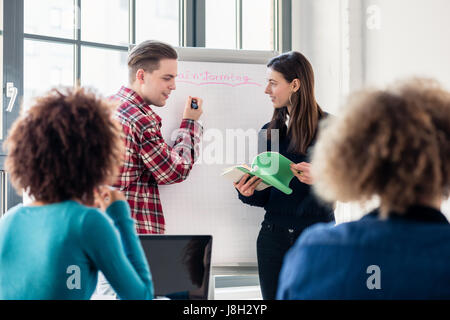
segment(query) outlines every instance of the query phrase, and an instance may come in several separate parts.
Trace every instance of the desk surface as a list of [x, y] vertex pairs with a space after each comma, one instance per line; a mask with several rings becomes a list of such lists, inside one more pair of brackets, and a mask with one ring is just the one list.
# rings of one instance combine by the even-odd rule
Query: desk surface
[[[211, 266], [211, 277], [210, 290], [212, 294], [210, 298], [217, 300], [243, 300], [262, 299], [260, 289], [259, 283], [258, 268], [255, 266]], [[96, 291], [91, 298], [93, 300], [107, 300], [116, 299], [116, 296], [98, 295]]]
[[211, 272], [212, 276], [231, 275], [237, 275], [235, 276], [244, 275], [258, 275], [258, 270], [257, 266], [212, 266], [211, 268]]

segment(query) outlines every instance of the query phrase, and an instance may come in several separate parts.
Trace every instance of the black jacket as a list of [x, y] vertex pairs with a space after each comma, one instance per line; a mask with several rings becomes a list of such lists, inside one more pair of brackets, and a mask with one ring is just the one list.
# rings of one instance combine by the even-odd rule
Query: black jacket
[[[266, 211], [264, 219], [266, 222], [275, 224], [284, 227], [304, 228], [318, 222], [329, 222], [334, 221], [334, 212], [332, 204], [327, 204], [322, 202], [313, 194], [311, 186], [301, 183], [296, 177], [291, 180], [289, 187], [294, 191], [289, 195], [287, 195], [277, 189], [272, 187], [259, 191], [255, 191], [253, 195], [249, 197], [245, 197], [238, 192], [240, 200], [249, 205], [263, 207]], [[290, 140], [286, 127], [279, 130], [279, 150], [271, 150], [271, 141], [267, 140], [266, 129], [270, 123], [266, 123], [260, 131], [258, 141], [258, 153], [266, 151], [277, 151], [295, 163], [306, 162], [310, 162], [310, 156], [315, 139], [308, 148], [306, 156], [296, 153], [288, 152]]]

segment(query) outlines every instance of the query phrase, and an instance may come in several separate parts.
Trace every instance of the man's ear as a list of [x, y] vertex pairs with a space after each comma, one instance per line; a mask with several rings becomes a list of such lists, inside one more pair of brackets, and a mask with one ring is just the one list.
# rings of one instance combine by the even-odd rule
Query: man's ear
[[140, 82], [139, 83], [139, 84], [143, 84], [144, 82], [144, 75], [145, 71], [142, 69], [138, 69], [136, 72], [136, 81]]
[[291, 83], [291, 89], [294, 91], [292, 92], [297, 92], [300, 88], [300, 80], [298, 78], [294, 79]]

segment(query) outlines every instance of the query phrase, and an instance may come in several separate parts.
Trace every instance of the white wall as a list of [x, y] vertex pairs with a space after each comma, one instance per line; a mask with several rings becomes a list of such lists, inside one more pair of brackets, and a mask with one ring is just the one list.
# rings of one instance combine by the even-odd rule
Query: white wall
[[[362, 80], [362, 45], [361, 28], [350, 28], [350, 24], [361, 26], [361, 5], [359, 0], [354, 1], [342, 0], [292, 0], [292, 49], [302, 52], [312, 63], [315, 74], [316, 97], [322, 108], [333, 114], [337, 114], [349, 91], [361, 86]], [[335, 214], [337, 223], [358, 219], [366, 211], [358, 205], [344, 204], [338, 203]], [[352, 46], [350, 51], [350, 42]]]
[[[379, 28], [372, 29], [364, 28], [363, 49], [363, 80], [365, 85], [384, 86], [397, 80], [412, 76], [427, 76], [438, 80], [446, 89], [450, 90], [450, 21], [449, 17], [450, 11], [450, 0], [364, 0], [364, 8], [372, 7], [380, 12], [380, 23]], [[450, 220], [450, 201], [446, 201], [442, 206], [442, 210]]]
[[447, 16], [450, 12], [450, 1], [446, 0], [292, 0], [292, 49], [304, 53], [313, 65], [316, 77], [316, 93], [320, 104], [330, 111], [337, 111], [344, 98], [349, 92], [367, 85], [383, 86], [398, 79], [416, 75], [436, 78], [446, 87], [450, 89], [450, 20]]
[[[450, 89], [450, 21], [448, 17], [450, 10], [450, 0], [292, 0], [292, 49], [304, 53], [313, 65], [316, 78], [316, 93], [319, 104], [332, 113], [338, 113], [339, 109], [348, 93], [365, 86], [385, 86], [396, 80], [412, 76], [425, 76], [432, 77], [440, 81], [445, 88]], [[337, 214], [338, 222], [356, 219], [362, 214], [362, 210], [356, 206], [339, 206]], [[450, 219], [450, 200], [442, 208]]]
[[343, 52], [342, 44], [341, 15], [341, 0], [292, 0], [292, 49], [301, 52], [306, 56], [313, 66], [315, 74], [316, 86], [316, 96], [319, 103], [324, 109], [332, 113], [337, 112], [338, 106], [341, 100], [343, 88], [342, 77], [342, 64], [341, 64]]
[[381, 19], [379, 29], [365, 29], [364, 49], [365, 83], [369, 85], [385, 85], [397, 79], [413, 75], [420, 75], [429, 76], [437, 79], [450, 90], [450, 0], [364, 0], [365, 7], [374, 6], [379, 10]]

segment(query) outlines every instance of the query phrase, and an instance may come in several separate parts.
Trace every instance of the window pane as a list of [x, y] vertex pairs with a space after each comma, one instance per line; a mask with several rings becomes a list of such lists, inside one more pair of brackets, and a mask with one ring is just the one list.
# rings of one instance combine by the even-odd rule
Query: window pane
[[49, 91], [52, 87], [63, 86], [73, 86], [74, 74], [74, 46], [69, 44], [62, 44], [51, 42], [28, 40], [24, 40], [24, 107], [29, 109], [31, 99]]
[[274, 12], [273, 7], [273, 0], [242, 0], [242, 48], [249, 50], [274, 50], [273, 39]]
[[24, 0], [24, 32], [26, 33], [65, 38], [74, 38], [75, 13], [74, 0], [42, 0], [38, 1], [34, 0]]
[[[0, 84], [1, 82], [3, 87], [3, 32], [1, 29], [0, 34]], [[2, 109], [3, 98], [1, 98], [0, 101], [0, 112], [2, 112], [3, 108]], [[0, 121], [2, 121], [2, 115], [0, 115]], [[3, 25], [0, 27], [3, 28]], [[1, 13], [3, 13], [2, 11]]]
[[127, 59], [128, 53], [125, 51], [118, 51], [89, 47], [82, 47], [81, 58], [81, 85], [91, 87], [97, 90], [101, 94], [105, 96], [109, 96], [115, 93], [120, 87], [120, 86], [128, 83], [128, 78]]
[[179, 46], [179, 0], [136, 0], [136, 42], [139, 43], [145, 40], [153, 39], [165, 42], [174, 46]]
[[[0, 0], [0, 84], [1, 82], [3, 87], [3, 0]], [[4, 122], [3, 121], [3, 99], [2, 97], [0, 100], [0, 111], [2, 114], [0, 114], [0, 123]], [[2, 133], [0, 133], [0, 134], [4, 134]]]
[[87, 41], [104, 43], [118, 45], [128, 45], [129, 18], [128, 14], [129, 10], [128, 4], [128, 0], [90, 0], [84, 1], [81, 2], [81, 37], [83, 41]]
[[205, 4], [205, 46], [211, 48], [236, 49], [236, 0], [207, 0]]

